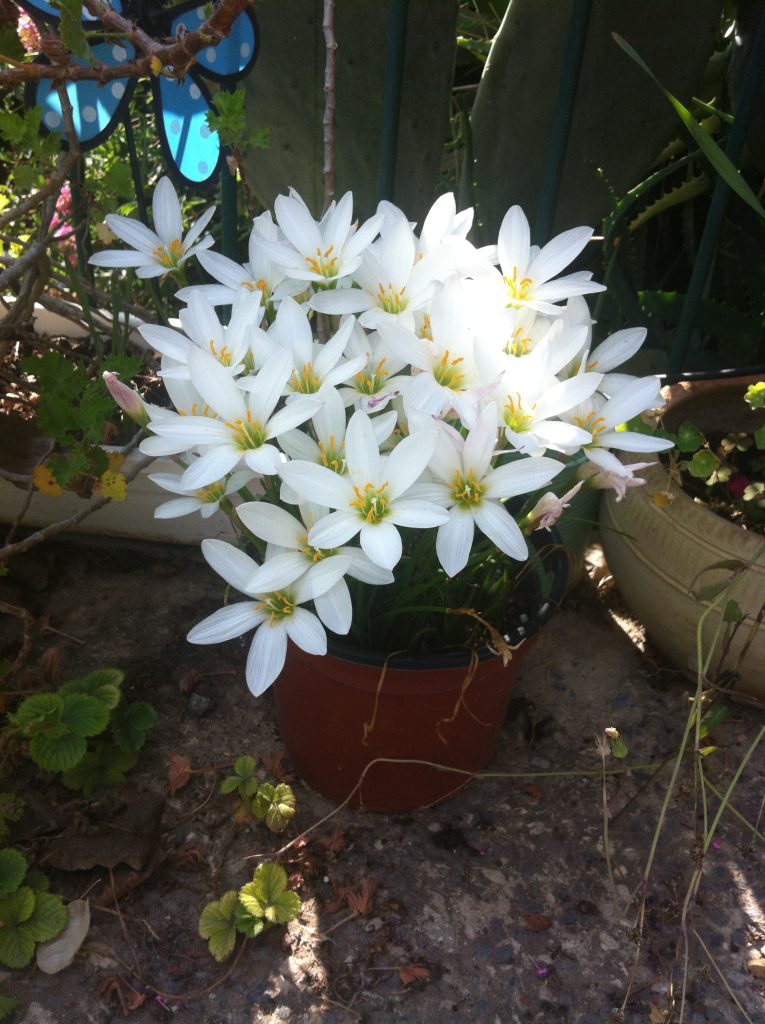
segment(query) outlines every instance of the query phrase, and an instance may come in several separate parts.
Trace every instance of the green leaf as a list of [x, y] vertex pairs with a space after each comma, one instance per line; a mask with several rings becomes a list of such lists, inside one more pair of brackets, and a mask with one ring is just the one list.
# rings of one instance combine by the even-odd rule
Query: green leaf
[[24, 800], [13, 793], [4, 792], [0, 792], [0, 819], [16, 822], [20, 820], [23, 814], [25, 804]]
[[676, 439], [676, 445], [679, 450], [684, 453], [690, 453], [695, 452], [705, 444], [706, 440], [704, 436], [694, 425], [689, 422], [684, 422], [678, 429]]
[[10, 144], [13, 148], [20, 146], [25, 133], [24, 119], [11, 111], [4, 110], [0, 110], [0, 136]]
[[32, 915], [34, 911], [36, 898], [34, 893], [29, 887], [23, 886], [0, 901], [0, 922], [1, 926], [0, 934], [8, 927], [26, 922]]
[[257, 763], [255, 759], [249, 755], [245, 755], [240, 757], [235, 761], [234, 768], [236, 775], [243, 779], [251, 778], [254, 774], [256, 769]]
[[765, 450], [765, 426], [764, 426], [757, 429], [753, 435], [756, 447], [760, 450]]
[[44, 892], [36, 894], [34, 911], [27, 922], [35, 942], [42, 942], [50, 940], [62, 932], [66, 925], [68, 912], [60, 896]]
[[711, 733], [731, 717], [731, 710], [725, 703], [715, 703], [703, 716], [700, 724], [699, 731], [700, 738], [704, 738]]
[[45, 771], [64, 772], [73, 768], [85, 755], [87, 748], [87, 743], [84, 737], [70, 732], [58, 737], [42, 735], [36, 735], [30, 740], [29, 751], [36, 764]]
[[67, 788], [74, 790], [81, 790], [86, 797], [90, 796], [94, 789], [104, 786], [118, 785], [125, 781], [125, 773], [134, 767], [137, 759], [137, 753], [120, 751], [113, 743], [101, 740], [95, 743], [92, 749], [88, 751], [79, 763], [62, 775], [62, 781]]
[[723, 614], [723, 620], [727, 622], [731, 622], [735, 623], [743, 620], [744, 615], [740, 606], [735, 600], [731, 599], [726, 602]]
[[39, 173], [36, 167], [30, 164], [20, 163], [13, 169], [12, 176], [14, 185], [16, 189], [26, 191], [32, 189], [38, 178]]
[[59, 35], [64, 46], [75, 56], [82, 60], [90, 62], [92, 57], [85, 30], [82, 24], [82, 7], [81, 0], [57, 0], [57, 5], [60, 11]]
[[0, 995], [0, 1020], [4, 1019], [19, 1006], [19, 1002], [15, 999], [11, 997]]
[[278, 864], [264, 863], [256, 869], [253, 880], [239, 890], [239, 900], [248, 912], [256, 917], [264, 917], [273, 924], [286, 923], [294, 919], [300, 912], [301, 902], [297, 894], [287, 889], [288, 879], [285, 869]]
[[99, 698], [83, 693], [73, 693], [64, 696], [64, 707], [62, 715], [62, 722], [76, 735], [83, 737], [95, 736], [104, 731], [109, 723], [110, 714], [109, 709]]
[[11, 925], [0, 929], [0, 962], [13, 969], [19, 969], [25, 967], [33, 959], [35, 947], [35, 941], [29, 928], [24, 925]]
[[209, 951], [216, 961], [221, 962], [229, 956], [235, 947], [236, 939], [236, 930], [234, 919], [238, 898], [236, 890], [230, 890], [223, 895], [220, 900], [209, 903], [203, 910], [199, 919], [199, 935], [208, 941]]
[[137, 701], [130, 703], [124, 702], [117, 707], [113, 713], [111, 723], [111, 731], [115, 742], [120, 749], [126, 752], [135, 752], [141, 749], [145, 741], [146, 732], [156, 724], [157, 716], [153, 707], [149, 703]]
[[237, 776], [230, 776], [223, 780], [220, 786], [220, 792], [222, 795], [226, 795], [236, 792], [241, 781]]
[[253, 812], [258, 819], [265, 819], [267, 827], [273, 832], [280, 832], [284, 830], [295, 815], [296, 800], [292, 788], [286, 784], [280, 784], [275, 787], [265, 782], [259, 788], [253, 804]]
[[709, 449], [705, 448], [700, 451], [697, 451], [688, 464], [687, 469], [690, 475], [696, 478], [707, 479], [720, 464], [720, 460]]
[[109, 710], [114, 710], [121, 698], [120, 687], [124, 679], [124, 673], [116, 669], [102, 669], [91, 672], [83, 678], [69, 681], [63, 684], [58, 690], [58, 694], [83, 693], [99, 699]]
[[235, 924], [236, 930], [250, 938], [254, 938], [264, 930], [265, 925], [262, 918], [253, 915], [239, 902], [235, 912]]
[[11, 24], [3, 24], [0, 28], [0, 53], [3, 57], [7, 57], [16, 61], [23, 61], [26, 53], [17, 33]]
[[14, 715], [9, 717], [14, 726], [20, 729], [25, 736], [31, 736], [40, 731], [50, 731], [49, 727], [60, 722], [63, 709], [63, 701], [57, 694], [47, 693], [32, 696], [23, 701]]
[[638, 65], [645, 72], [664, 94], [675, 110], [683, 123], [692, 136], [696, 144], [728, 186], [761, 217], [765, 218], [765, 211], [750, 187], [724, 152], [693, 117], [684, 105], [667, 90], [633, 48], [618, 34], [612, 33], [613, 39]]
[[27, 874], [27, 862], [21, 853], [12, 848], [0, 849], [0, 898], [4, 898], [18, 889]]

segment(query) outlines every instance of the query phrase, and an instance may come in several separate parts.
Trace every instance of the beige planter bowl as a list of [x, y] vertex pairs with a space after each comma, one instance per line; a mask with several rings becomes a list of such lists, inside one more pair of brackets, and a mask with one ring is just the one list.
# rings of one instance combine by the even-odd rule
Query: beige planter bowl
[[[170, 460], [154, 460], [148, 468], [141, 471], [135, 479], [128, 484], [126, 501], [112, 501], [73, 527], [74, 532], [168, 543], [198, 544], [204, 538], [212, 537], [231, 541], [236, 539], [229, 518], [221, 512], [206, 521], [197, 513], [173, 519], [154, 519], [154, 511], [157, 506], [175, 497], [148, 479], [148, 473], [177, 471], [177, 466]], [[24, 528], [42, 528], [76, 514], [87, 506], [88, 502], [70, 491], [64, 491], [59, 497], [51, 497], [35, 490], [23, 522]], [[0, 522], [12, 523], [23, 509], [27, 495], [27, 486], [20, 487], [0, 478]], [[126, 472], [139, 456], [131, 452], [122, 468]]]
[[[627, 604], [646, 629], [648, 636], [673, 664], [695, 680], [696, 630], [705, 606], [689, 595], [689, 587], [711, 584], [726, 579], [727, 570], [713, 570], [698, 576], [709, 566], [726, 558], [753, 563], [730, 592], [745, 614], [721, 667], [734, 673], [733, 697], [765, 708], [765, 621], [756, 621], [765, 600], [765, 538], [733, 524], [692, 499], [673, 482], [657, 457], [646, 456], [654, 465], [641, 474], [646, 480], [646, 486], [630, 489], [620, 503], [610, 491], [601, 504], [601, 540], [608, 566]], [[683, 421], [690, 420], [703, 431], [743, 429], [764, 418], [755, 419], [741, 398], [747, 382], [740, 379], [701, 385], [682, 385], [669, 389], [663, 422], [673, 431]], [[703, 650], [708, 652], [720, 622], [720, 615], [713, 611], [704, 623]], [[718, 666], [722, 649], [718, 645], [711, 666]], [[656, 502], [656, 495], [669, 495], [669, 503]], [[625, 461], [636, 460], [632, 452]]]

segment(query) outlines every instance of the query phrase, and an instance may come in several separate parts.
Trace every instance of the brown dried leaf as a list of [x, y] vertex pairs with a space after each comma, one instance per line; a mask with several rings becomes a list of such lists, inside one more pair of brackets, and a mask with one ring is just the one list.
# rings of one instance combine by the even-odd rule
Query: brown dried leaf
[[345, 837], [344, 830], [338, 826], [332, 834], [321, 838], [317, 840], [318, 845], [324, 849], [327, 853], [338, 853], [345, 847]]
[[430, 977], [430, 973], [429, 969], [421, 965], [415, 964], [399, 968], [399, 975], [400, 979], [404, 985], [408, 985], [414, 982], [420, 981], [425, 982], [429, 981]]
[[186, 694], [191, 693], [202, 679], [201, 673], [197, 670], [193, 668], [183, 674], [179, 681], [179, 689], [181, 693]]
[[650, 1004], [649, 1013], [649, 1020], [650, 1024], [666, 1024], [667, 1015], [665, 1010], [663, 1010], [654, 1004]]
[[290, 783], [294, 781], [295, 775], [284, 767], [285, 751], [280, 751], [272, 757], [264, 756], [262, 760], [264, 766], [271, 775], [279, 781], [283, 783]]
[[189, 845], [181, 847], [174, 851], [171, 857], [173, 868], [179, 871], [197, 871], [202, 870], [208, 865], [205, 857], [201, 850], [195, 845]]
[[520, 787], [520, 792], [531, 801], [536, 802], [540, 799], [542, 792], [540, 786], [533, 784], [525, 784]]
[[180, 789], [186, 786], [190, 779], [192, 771], [192, 765], [190, 759], [173, 752], [170, 755], [170, 762], [168, 772], [168, 795], [172, 796]]
[[348, 907], [354, 914], [361, 915], [370, 913], [373, 908], [374, 901], [375, 883], [368, 879], [363, 879], [358, 887], [344, 890], [342, 895]]
[[49, 647], [43, 652], [38, 661], [38, 665], [48, 681], [52, 683], [56, 682], [60, 676], [60, 649], [57, 647]]
[[538, 932], [545, 931], [552, 927], [553, 921], [549, 916], [533, 913], [526, 913], [524, 916], [526, 930], [532, 932]]

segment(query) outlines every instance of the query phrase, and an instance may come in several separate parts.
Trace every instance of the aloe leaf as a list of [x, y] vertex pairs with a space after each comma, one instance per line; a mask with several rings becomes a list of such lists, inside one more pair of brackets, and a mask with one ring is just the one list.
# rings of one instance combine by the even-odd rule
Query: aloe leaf
[[612, 33], [613, 39], [620, 47], [651, 79], [663, 93], [675, 110], [699, 148], [728, 186], [761, 217], [765, 218], [765, 211], [752, 190], [720, 147], [704, 130], [684, 105], [671, 93], [666, 89], [639, 55], [618, 33]]

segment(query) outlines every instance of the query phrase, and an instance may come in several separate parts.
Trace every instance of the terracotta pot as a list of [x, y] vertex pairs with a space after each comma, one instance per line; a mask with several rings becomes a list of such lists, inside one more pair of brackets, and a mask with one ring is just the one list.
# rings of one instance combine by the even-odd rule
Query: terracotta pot
[[375, 811], [408, 812], [448, 798], [469, 782], [469, 776], [413, 763], [369, 764], [379, 758], [427, 761], [472, 773], [485, 767], [494, 756], [515, 681], [538, 628], [554, 611], [566, 585], [568, 565], [564, 550], [556, 549], [549, 560], [555, 564], [541, 593], [538, 578], [533, 585], [536, 592], [523, 625], [509, 635], [511, 644], [517, 647], [507, 668], [488, 648], [479, 652], [477, 664], [472, 666], [466, 651], [420, 658], [391, 656], [385, 666], [386, 656], [332, 644], [326, 657], [312, 657], [291, 645], [287, 663], [274, 688], [277, 719], [283, 742], [300, 777], [311, 787], [338, 803], [352, 795], [351, 804]]
[[[748, 563], [759, 555], [759, 561], [743, 574], [732, 594], [746, 616], [720, 666], [722, 649], [719, 645], [711, 666], [729, 672], [734, 698], [765, 707], [765, 622], [756, 620], [765, 598], [765, 538], [728, 521], [685, 493], [670, 477], [658, 457], [629, 455], [624, 461], [652, 461], [652, 468], [641, 473], [647, 484], [630, 490], [620, 503], [610, 492], [601, 505], [601, 541], [608, 565], [624, 598], [657, 647], [679, 669], [695, 680], [696, 628], [705, 607], [689, 594], [689, 588], [723, 581], [730, 571], [721, 569], [699, 574], [714, 563], [732, 559]], [[749, 380], [730, 379], [668, 388], [663, 421], [673, 431], [684, 421], [691, 421], [704, 432], [752, 429], [763, 422], [765, 415], [752, 413], [741, 398]], [[703, 649], [708, 652], [719, 624], [719, 614], [711, 613], [705, 622]], [[669, 503], [662, 503], [662, 494], [669, 494]]]

